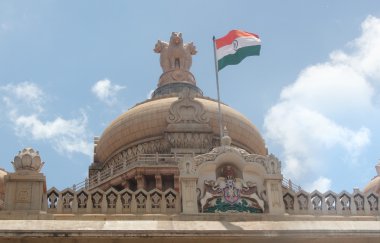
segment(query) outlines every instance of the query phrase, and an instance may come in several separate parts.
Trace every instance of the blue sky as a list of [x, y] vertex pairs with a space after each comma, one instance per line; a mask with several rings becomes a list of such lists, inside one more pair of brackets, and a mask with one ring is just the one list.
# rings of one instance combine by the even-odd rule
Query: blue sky
[[144, 100], [156, 86], [161, 72], [159, 56], [152, 51], [157, 40], [168, 40], [172, 31], [182, 31], [185, 42], [193, 41], [197, 47], [198, 53], [193, 59], [192, 71], [199, 86], [207, 96], [216, 97], [212, 36], [221, 37], [232, 29], [243, 29], [260, 35], [263, 42], [261, 56], [246, 59], [241, 64], [224, 68], [220, 73], [221, 98], [224, 102], [247, 116], [259, 129], [266, 141], [269, 151], [282, 160], [284, 175], [309, 190], [315, 189], [341, 191], [364, 186], [375, 174], [374, 166], [380, 157], [379, 120], [380, 114], [380, 6], [377, 1], [242, 1], [167, 1], [11, 1], [1, 0], [0, 8], [0, 167], [13, 172], [10, 162], [20, 149], [31, 146], [39, 151], [45, 164], [43, 171], [47, 177], [48, 187], [65, 188], [84, 179], [92, 159], [91, 153], [94, 136], [99, 136], [110, 122], [133, 105]]

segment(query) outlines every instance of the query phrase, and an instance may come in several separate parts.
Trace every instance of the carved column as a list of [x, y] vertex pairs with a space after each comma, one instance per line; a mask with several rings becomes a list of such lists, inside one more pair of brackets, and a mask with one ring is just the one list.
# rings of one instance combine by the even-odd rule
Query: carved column
[[162, 178], [160, 174], [156, 174], [155, 176], [156, 186], [157, 189], [162, 191]]
[[47, 210], [46, 188], [46, 179], [43, 174], [39, 172], [43, 164], [39, 155], [39, 153], [31, 148], [27, 148], [19, 152], [19, 154], [15, 156], [13, 164], [16, 173], [10, 173], [4, 177], [6, 182], [5, 195], [5, 210], [14, 211], [21, 211], [36, 212], [36, 213]]
[[140, 174], [138, 175], [136, 175], [135, 178], [137, 182], [137, 189], [144, 189], [145, 187], [145, 183], [144, 176]]
[[180, 179], [179, 180], [180, 176], [176, 175], [174, 175], [174, 190], [178, 192], [179, 192], [180, 188], [179, 189], [180, 185], [180, 181], [179, 183]]
[[197, 198], [196, 189], [196, 183], [198, 178], [194, 176], [181, 176], [180, 181], [181, 179], [181, 189], [182, 203], [183, 213], [186, 214], [197, 214], [198, 212]]
[[47, 207], [41, 204], [47, 201], [43, 199], [44, 194], [46, 197], [46, 180], [45, 176], [41, 173], [33, 174], [25, 174], [11, 173], [5, 176], [6, 185], [5, 200], [5, 209], [11, 211], [15, 210], [32, 211], [41, 211]]
[[265, 181], [266, 187], [266, 192], [268, 201], [269, 213], [270, 214], [283, 214], [285, 213], [285, 209], [283, 201], [282, 191], [281, 180], [277, 179], [269, 179]]

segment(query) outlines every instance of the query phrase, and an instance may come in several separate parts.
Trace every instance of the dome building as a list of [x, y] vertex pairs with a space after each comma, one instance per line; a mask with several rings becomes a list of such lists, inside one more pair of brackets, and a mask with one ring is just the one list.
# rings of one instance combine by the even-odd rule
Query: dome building
[[257, 128], [242, 114], [225, 104], [220, 104], [215, 100], [204, 95], [191, 71], [192, 57], [197, 52], [194, 43], [184, 43], [181, 33], [173, 32], [169, 42], [158, 41], [153, 51], [160, 54], [160, 62], [163, 72], [159, 78], [157, 87], [150, 98], [134, 106], [111, 122], [99, 137], [94, 138], [94, 155], [87, 177], [83, 182], [66, 189], [46, 188], [46, 179], [41, 170], [44, 164], [38, 151], [26, 147], [13, 158], [14, 173], [0, 170], [0, 241], [15, 242], [124, 242], [231, 242], [378, 242], [380, 235], [380, 163], [375, 167], [378, 174], [363, 191], [356, 189], [352, 192], [306, 192], [302, 188], [283, 178], [280, 161], [273, 154], [269, 154], [264, 141]]
[[366, 194], [375, 193], [379, 195], [380, 195], [380, 160], [377, 165], [375, 167], [377, 174], [365, 187], [363, 190], [364, 193]]

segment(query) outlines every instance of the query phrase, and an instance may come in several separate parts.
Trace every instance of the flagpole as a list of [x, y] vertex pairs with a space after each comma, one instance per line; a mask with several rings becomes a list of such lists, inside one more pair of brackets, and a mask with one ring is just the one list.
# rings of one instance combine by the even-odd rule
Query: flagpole
[[217, 89], [218, 107], [219, 122], [220, 134], [220, 143], [221, 143], [223, 135], [222, 118], [221, 107], [220, 100], [219, 85], [218, 70], [218, 66], [216, 54], [216, 45], [215, 36], [213, 36], [213, 40], [214, 54], [215, 65], [216, 81]]

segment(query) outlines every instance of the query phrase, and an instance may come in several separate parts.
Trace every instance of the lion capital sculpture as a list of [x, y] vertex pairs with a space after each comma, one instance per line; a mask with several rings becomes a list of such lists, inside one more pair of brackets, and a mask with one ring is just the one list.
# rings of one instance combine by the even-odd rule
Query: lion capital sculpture
[[160, 63], [164, 73], [173, 70], [180, 70], [189, 71], [192, 64], [192, 58], [191, 56], [197, 53], [195, 45], [192, 42], [184, 44], [182, 37], [182, 33], [176, 32], [172, 32], [172, 34], [169, 43], [159, 40], [156, 44], [154, 50], [156, 53], [160, 53]]

